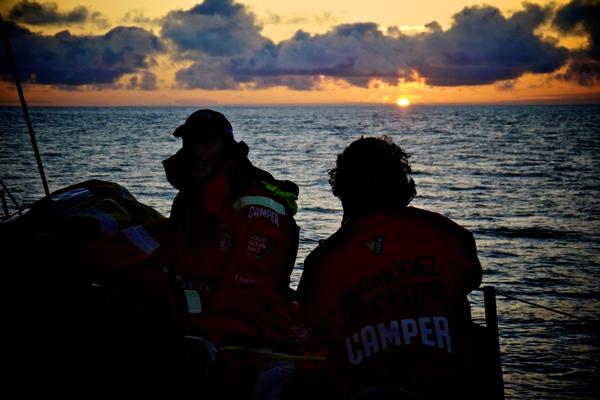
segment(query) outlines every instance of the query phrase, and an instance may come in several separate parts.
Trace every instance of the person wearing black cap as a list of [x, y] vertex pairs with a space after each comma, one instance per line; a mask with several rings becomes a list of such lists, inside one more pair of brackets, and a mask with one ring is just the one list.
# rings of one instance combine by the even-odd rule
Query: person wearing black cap
[[[185, 159], [187, 171], [191, 180], [201, 181], [209, 176], [216, 168], [226, 153], [232, 153], [236, 144], [234, 139], [232, 126], [222, 113], [210, 110], [198, 110], [190, 115], [184, 124], [178, 127], [173, 134], [176, 137], [181, 137], [183, 141], [183, 155]], [[181, 177], [186, 179], [185, 175]]]
[[[214, 343], [217, 348], [229, 345], [246, 346], [254, 348], [277, 348], [302, 339], [298, 336], [293, 302], [293, 292], [289, 287], [290, 277], [295, 261], [298, 245], [298, 228], [293, 217], [297, 210], [296, 201], [299, 189], [293, 182], [275, 180], [271, 174], [252, 165], [248, 158], [248, 146], [243, 142], [235, 142], [232, 126], [222, 113], [205, 109], [192, 113], [183, 124], [174, 131], [174, 136], [182, 138], [183, 146], [176, 154], [163, 162], [168, 181], [179, 191], [173, 203], [169, 220], [171, 235], [162, 241], [154, 256], [155, 262], [174, 279], [176, 309], [186, 335], [200, 336]], [[245, 368], [223, 367], [224, 374], [217, 373], [213, 383], [223, 397], [246, 398], [255, 387], [231, 382], [248, 382], [248, 361]]]
[[[204, 109], [193, 113], [173, 133], [174, 137], [182, 137], [183, 147], [163, 163], [168, 182], [179, 191], [173, 202], [169, 218], [128, 228], [87, 250], [88, 265], [106, 282], [118, 280], [120, 287], [140, 287], [142, 293], [134, 299], [140, 309], [149, 310], [153, 320], [166, 327], [165, 336], [201, 337], [211, 342], [218, 348], [229, 345], [259, 348], [274, 348], [298, 340], [292, 290], [288, 287], [298, 248], [298, 228], [294, 220], [298, 188], [293, 182], [276, 180], [271, 174], [252, 165], [248, 158], [249, 147], [243, 142], [235, 140], [230, 122], [220, 112]], [[239, 386], [227, 384], [228, 389], [236, 390]], [[226, 379], [234, 379], [232, 370]]]
[[285, 340], [291, 326], [287, 308], [289, 304], [289, 279], [296, 257], [298, 242], [298, 228], [293, 217], [297, 209], [296, 202], [299, 188], [292, 182], [275, 180], [271, 174], [252, 165], [248, 158], [248, 146], [243, 142], [235, 141], [231, 124], [223, 114], [213, 110], [203, 109], [192, 113], [183, 124], [174, 131], [173, 135], [182, 138], [183, 148], [163, 163], [168, 180], [179, 192], [173, 203], [169, 220], [174, 238], [163, 243], [157, 256], [176, 278], [183, 311], [183, 321], [187, 333], [201, 335], [219, 345], [241, 342], [267, 344], [271, 341]]

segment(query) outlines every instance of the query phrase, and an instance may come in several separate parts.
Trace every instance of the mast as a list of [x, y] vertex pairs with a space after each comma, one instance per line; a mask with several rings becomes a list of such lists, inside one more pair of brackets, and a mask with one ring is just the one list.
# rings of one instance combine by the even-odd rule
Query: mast
[[31, 141], [38, 167], [39, 172], [41, 177], [45, 195], [49, 195], [49, 190], [43, 167], [42, 162], [38, 148], [34, 130], [30, 118], [28, 108], [21, 85], [12, 50], [4, 24], [4, 21], [0, 13], [0, 30], [6, 50], [8, 62], [10, 66], [17, 89], [26, 124], [28, 129]]

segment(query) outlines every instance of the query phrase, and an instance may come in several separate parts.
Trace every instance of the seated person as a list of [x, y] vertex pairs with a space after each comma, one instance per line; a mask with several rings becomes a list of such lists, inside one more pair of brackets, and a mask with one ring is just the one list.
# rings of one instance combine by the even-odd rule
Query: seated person
[[408, 205], [416, 194], [407, 155], [390, 137], [362, 138], [350, 144], [337, 158], [336, 167], [329, 172], [333, 194], [341, 200], [344, 212], [341, 228], [307, 257], [298, 290], [298, 299], [307, 325], [312, 329], [313, 339], [318, 339], [328, 351], [327, 379], [335, 395], [343, 398], [361, 395], [374, 388], [391, 388], [423, 398], [445, 398], [451, 394], [475, 397], [469, 390], [472, 350], [469, 339], [471, 322], [467, 294], [480, 285], [482, 273], [472, 233], [442, 215]]
[[[105, 347], [114, 349], [113, 342], [126, 351], [133, 346], [139, 349], [130, 359], [140, 359], [139, 354], [150, 354], [163, 338], [202, 337], [218, 348], [225, 346], [276, 347], [294, 341], [292, 291], [289, 287], [289, 278], [295, 262], [298, 244], [298, 228], [294, 220], [298, 187], [290, 181], [278, 181], [267, 172], [252, 165], [248, 158], [248, 147], [244, 142], [235, 142], [231, 125], [222, 113], [210, 110], [199, 110], [190, 115], [184, 124], [175, 130], [174, 136], [183, 138], [183, 148], [163, 162], [168, 181], [179, 191], [173, 203], [170, 217], [123, 229], [118, 234], [94, 243], [84, 250], [83, 261], [93, 272], [93, 278], [107, 293], [99, 307], [113, 323], [105, 331], [114, 336]], [[177, 359], [176, 346], [166, 344], [163, 359]], [[140, 368], [126, 367], [113, 374], [125, 374]], [[145, 369], [155, 374], [155, 363], [149, 361]], [[102, 358], [111, 358], [115, 352], [109, 350]], [[138, 343], [151, 334], [154, 339]], [[182, 362], [172, 361], [163, 364], [178, 365]], [[122, 345], [124, 331], [129, 339]], [[117, 320], [115, 309], [122, 315]], [[121, 352], [113, 357], [123, 358]], [[122, 360], [116, 365], [125, 365]]]
[[235, 142], [231, 125], [221, 113], [210, 110], [199, 110], [189, 116], [185, 124], [175, 130], [174, 135], [183, 139], [183, 149], [164, 162], [168, 181], [180, 191], [173, 203], [169, 224], [171, 233], [156, 252], [155, 260], [175, 277], [186, 332], [205, 336], [219, 345], [248, 339], [261, 341], [284, 340], [290, 327], [287, 307], [289, 303], [289, 278], [294, 266], [298, 243], [298, 228], [293, 217], [296, 211], [297, 186], [289, 181], [277, 181], [267, 172], [253, 166], [247, 158], [248, 148], [244, 142]]

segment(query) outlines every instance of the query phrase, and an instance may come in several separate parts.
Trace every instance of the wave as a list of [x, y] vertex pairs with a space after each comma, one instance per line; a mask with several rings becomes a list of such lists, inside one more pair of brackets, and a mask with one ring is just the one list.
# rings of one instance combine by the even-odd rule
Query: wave
[[318, 207], [302, 207], [302, 211], [305, 212], [309, 212], [321, 214], [336, 214], [340, 212], [340, 210], [339, 209], [335, 209]]
[[544, 227], [511, 228], [511, 227], [501, 227], [497, 228], [488, 228], [476, 229], [474, 233], [484, 236], [488, 236], [514, 238], [539, 239], [571, 239], [578, 235], [576, 232], [565, 230], [556, 229]]

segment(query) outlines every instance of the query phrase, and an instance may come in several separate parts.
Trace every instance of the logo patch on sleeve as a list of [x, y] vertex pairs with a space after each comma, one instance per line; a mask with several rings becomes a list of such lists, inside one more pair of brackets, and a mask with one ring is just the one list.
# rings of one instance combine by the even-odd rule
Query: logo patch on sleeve
[[274, 240], [268, 237], [256, 234], [257, 233], [251, 233], [248, 240], [246, 251], [246, 255], [253, 256], [260, 259], [269, 254], [273, 251], [274, 244]]
[[367, 241], [364, 241], [363, 244], [370, 250], [377, 255], [379, 255], [382, 253], [384, 241], [384, 236], [380, 236]]

